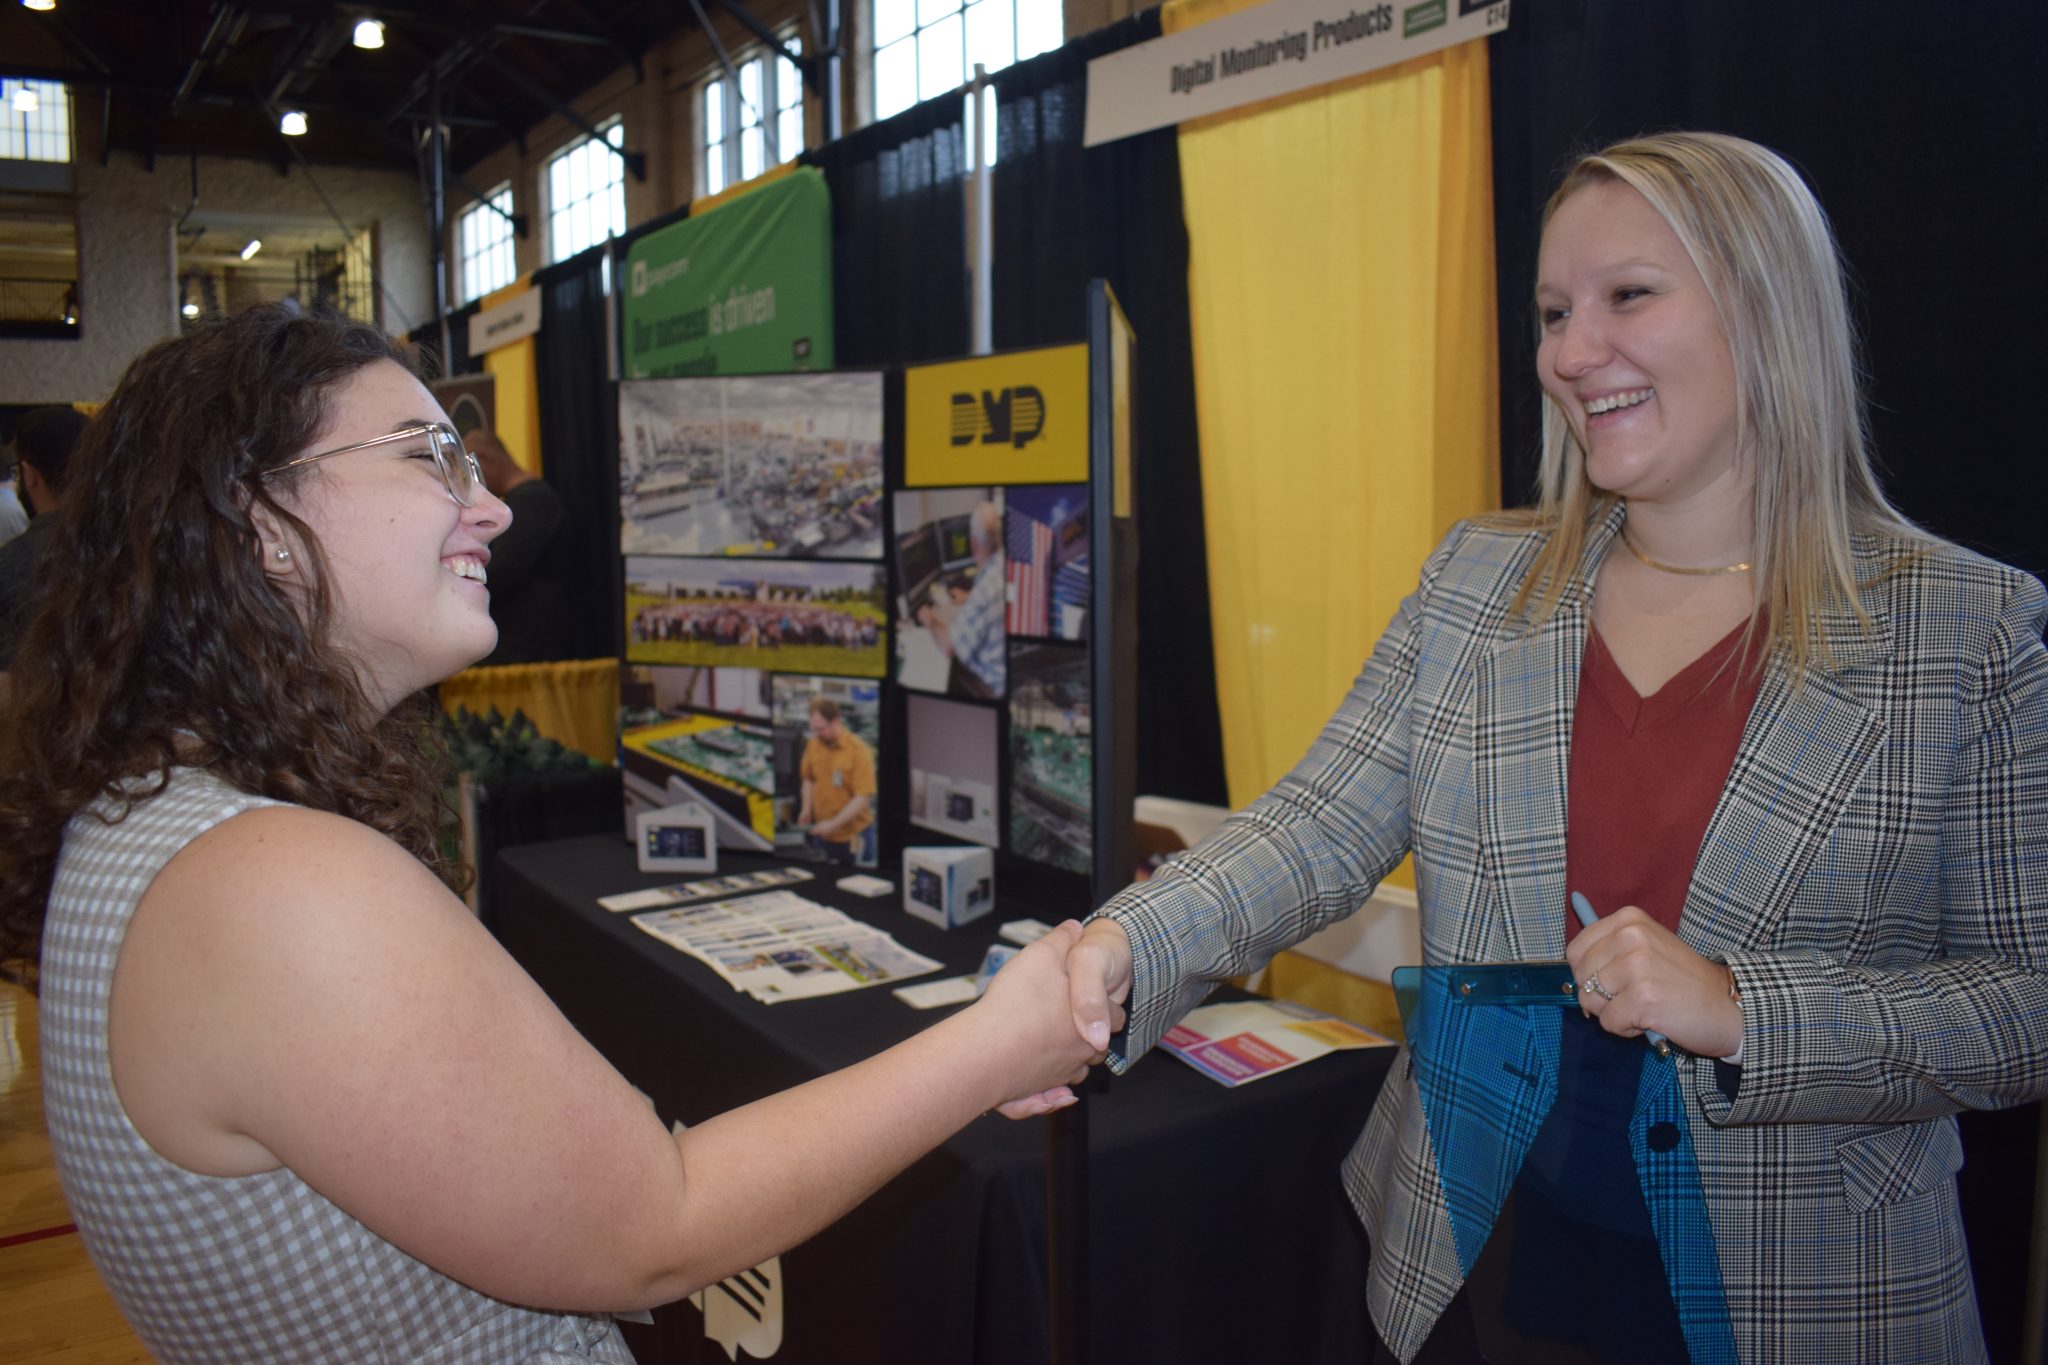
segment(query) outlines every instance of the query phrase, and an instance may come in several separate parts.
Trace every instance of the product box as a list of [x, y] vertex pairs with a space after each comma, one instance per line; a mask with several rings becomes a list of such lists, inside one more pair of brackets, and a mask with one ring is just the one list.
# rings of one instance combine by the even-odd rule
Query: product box
[[982, 917], [994, 907], [994, 855], [990, 848], [961, 846], [919, 846], [904, 849], [904, 908], [908, 913], [943, 928], [955, 927]]

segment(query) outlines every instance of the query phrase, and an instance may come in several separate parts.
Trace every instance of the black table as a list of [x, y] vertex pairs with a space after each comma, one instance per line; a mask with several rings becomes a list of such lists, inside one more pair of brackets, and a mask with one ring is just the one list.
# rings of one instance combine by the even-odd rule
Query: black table
[[[1391, 1048], [1334, 1054], [1235, 1091], [1160, 1054], [1121, 1077], [1091, 1083], [1089, 1359], [1097, 1362], [1364, 1361], [1371, 1340], [1364, 1302], [1365, 1243], [1337, 1175], [1393, 1057]], [[729, 988], [707, 968], [596, 905], [597, 896], [688, 879], [640, 874], [622, 838], [602, 835], [508, 849], [497, 860], [492, 910], [499, 938], [586, 1037], [652, 1100], [664, 1120], [690, 1123], [853, 1062], [913, 1033], [937, 1016], [905, 1007], [884, 988], [767, 1006]], [[849, 1216], [780, 1258], [784, 1334], [776, 1365], [1043, 1363], [1047, 1356], [1043, 1123], [983, 1118], [914, 1166]], [[941, 932], [901, 912], [900, 895], [867, 902], [837, 891], [826, 871], [793, 890], [877, 924], [957, 974], [975, 969], [1000, 920], [1035, 911], [1000, 901], [995, 915], [962, 929]], [[695, 1307], [680, 1303], [656, 1312], [656, 1327], [629, 1333], [642, 1362], [725, 1360]], [[725, 855], [721, 872], [776, 865], [769, 859]]]

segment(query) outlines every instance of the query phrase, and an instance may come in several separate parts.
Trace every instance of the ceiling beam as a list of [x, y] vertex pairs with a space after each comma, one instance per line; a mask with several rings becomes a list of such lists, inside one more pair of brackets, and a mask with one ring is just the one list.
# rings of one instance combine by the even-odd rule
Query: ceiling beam
[[592, 139], [599, 146], [611, 151], [620, 158], [635, 180], [644, 183], [646, 179], [646, 159], [644, 153], [628, 151], [611, 145], [595, 125], [544, 86], [536, 81], [499, 53], [489, 49], [482, 49], [479, 54], [487, 62], [501, 71], [516, 84], [549, 106], [551, 112], [559, 116]]
[[217, 0], [211, 11], [208, 28], [198, 51], [187, 65], [185, 72], [171, 98], [170, 115], [175, 116], [213, 65], [233, 47], [247, 24], [248, 15], [237, 6]]

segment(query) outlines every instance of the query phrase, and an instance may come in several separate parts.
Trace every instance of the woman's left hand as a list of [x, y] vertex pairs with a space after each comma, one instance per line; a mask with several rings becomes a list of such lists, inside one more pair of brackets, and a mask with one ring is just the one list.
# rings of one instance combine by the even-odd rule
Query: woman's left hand
[[1735, 1053], [1742, 1042], [1742, 1012], [1730, 995], [1731, 975], [1725, 965], [1706, 959], [1636, 906], [1625, 906], [1582, 930], [1567, 948], [1567, 958], [1577, 980], [1580, 1007], [1611, 1033], [1632, 1038], [1652, 1029], [1666, 1036], [1671, 1043], [1699, 1056], [1724, 1057]]

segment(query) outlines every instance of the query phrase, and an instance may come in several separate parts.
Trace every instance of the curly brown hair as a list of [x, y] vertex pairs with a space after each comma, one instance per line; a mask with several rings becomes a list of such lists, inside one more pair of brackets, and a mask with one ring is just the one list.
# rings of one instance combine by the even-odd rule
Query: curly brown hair
[[[332, 607], [324, 557], [310, 528], [279, 501], [310, 472], [271, 473], [317, 438], [337, 384], [379, 360], [415, 369], [410, 352], [372, 326], [287, 303], [253, 308], [157, 345], [135, 360], [85, 433], [73, 458], [71, 486], [42, 547], [36, 595], [13, 671], [8, 721], [0, 738], [0, 965], [18, 958], [33, 979], [46, 905], [67, 822], [104, 795], [111, 803], [98, 816], [113, 823], [162, 790], [174, 765], [204, 767], [241, 790], [339, 814], [386, 834], [458, 889], [468, 873], [443, 855], [437, 835], [447, 756], [430, 732], [424, 695], [380, 714], [346, 658], [329, 643]], [[295, 599], [277, 588], [263, 568], [254, 508], [260, 507], [296, 533], [312, 586]]]

